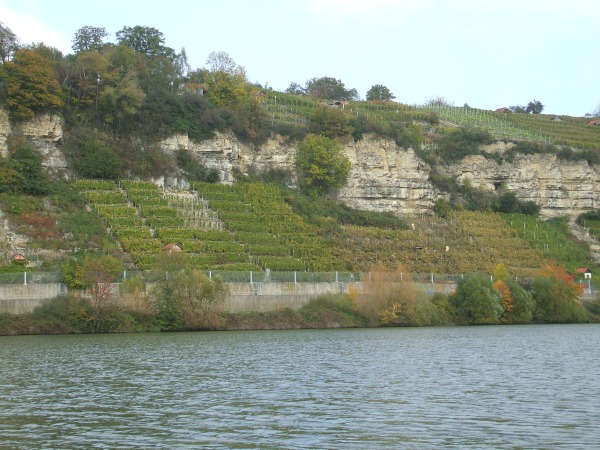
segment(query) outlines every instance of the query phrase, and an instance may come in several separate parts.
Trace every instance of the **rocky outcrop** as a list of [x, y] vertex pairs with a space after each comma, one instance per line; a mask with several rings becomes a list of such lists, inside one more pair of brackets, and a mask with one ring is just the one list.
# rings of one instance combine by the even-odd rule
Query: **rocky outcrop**
[[10, 135], [11, 129], [8, 114], [5, 110], [0, 108], [0, 156], [4, 156], [4, 157], [8, 156], [8, 139]]
[[[472, 186], [490, 190], [502, 189], [514, 192], [522, 200], [535, 202], [541, 206], [541, 214], [545, 217], [567, 215], [574, 217], [583, 212], [600, 207], [600, 172], [583, 161], [571, 162], [560, 160], [554, 155], [523, 155], [515, 157], [513, 161], [499, 164], [496, 159], [482, 156], [468, 156], [461, 161], [443, 168], [444, 174], [456, 177], [460, 181], [469, 180]], [[416, 155], [413, 150], [399, 147], [392, 141], [368, 135], [362, 141], [349, 143], [342, 149], [353, 165], [346, 186], [338, 191], [338, 198], [348, 205], [359, 209], [393, 213], [399, 215], [410, 215], [431, 212], [436, 199], [444, 195], [436, 190], [429, 180], [430, 167]], [[206, 166], [219, 169], [223, 182], [229, 183], [233, 181], [232, 169], [236, 168], [246, 174], [250, 168], [260, 171], [275, 169], [288, 170], [293, 176], [295, 165], [296, 146], [282, 137], [276, 137], [260, 147], [244, 144], [230, 134], [218, 134], [216, 138], [197, 144], [190, 141], [186, 136], [178, 135], [162, 142], [163, 150], [170, 152], [182, 147], [195, 153]], [[513, 145], [500, 142], [484, 148], [485, 152], [502, 154]]]
[[18, 123], [11, 126], [6, 110], [0, 109], [0, 154], [6, 156], [8, 153], [8, 137], [22, 137], [42, 154], [43, 160], [42, 165], [50, 170], [58, 170], [67, 168], [67, 164], [63, 154], [58, 147], [63, 137], [63, 123], [61, 118], [57, 115], [47, 113], [38, 115], [33, 120]]
[[67, 168], [67, 164], [63, 154], [58, 145], [61, 141], [63, 137], [63, 122], [60, 116], [46, 113], [35, 116], [34, 119], [14, 125], [12, 130], [14, 134], [22, 136], [38, 150], [42, 154], [43, 160], [42, 165], [48, 169], [55, 171]]
[[516, 157], [512, 163], [506, 162], [499, 164], [495, 159], [488, 159], [483, 156], [468, 156], [458, 163], [446, 167], [448, 174], [456, 177], [460, 181], [469, 180], [472, 186], [492, 190], [502, 189], [514, 192], [520, 200], [533, 201], [541, 206], [541, 214], [545, 217], [553, 217], [563, 215], [576, 216], [586, 211], [600, 207], [600, 172], [585, 161], [571, 161], [559, 160], [555, 155], [545, 154], [543, 155], [521, 155]]
[[352, 165], [346, 186], [339, 191], [338, 197], [349, 206], [359, 209], [382, 212], [391, 212], [397, 215], [408, 215], [431, 212], [436, 196], [432, 185], [429, 180], [430, 167], [420, 159], [416, 155], [412, 149], [407, 150], [397, 146], [393, 141], [376, 138], [371, 136], [357, 142], [352, 142], [345, 146], [344, 152], [349, 159]]
[[293, 172], [295, 163], [296, 147], [279, 135], [269, 140], [258, 149], [253, 144], [245, 144], [230, 133], [217, 133], [215, 138], [197, 143], [192, 142], [186, 135], [176, 135], [161, 142], [161, 148], [169, 154], [179, 149], [185, 149], [195, 154], [206, 167], [217, 169], [220, 173], [223, 183], [230, 183], [234, 181], [233, 169], [237, 168], [243, 173], [247, 173], [252, 168], [261, 171], [272, 169], [281, 169]]
[[[429, 179], [429, 167], [415, 155], [414, 151], [401, 149], [392, 141], [379, 139], [374, 137], [366, 137], [363, 141], [348, 143], [343, 150], [351, 162], [352, 166], [347, 185], [337, 193], [340, 199], [350, 206], [361, 209], [382, 212], [386, 211], [398, 214], [412, 214], [431, 211], [434, 200], [434, 191]], [[223, 182], [233, 182], [232, 168], [236, 168], [246, 174], [251, 168], [259, 172], [277, 169], [288, 171], [291, 175], [290, 185], [296, 186], [295, 171], [296, 145], [279, 136], [268, 141], [259, 148], [241, 142], [231, 135], [220, 134], [214, 139], [197, 144], [191, 142], [184, 136], [178, 135], [162, 142], [162, 148], [169, 153], [181, 148], [191, 151], [208, 167], [219, 169]]]

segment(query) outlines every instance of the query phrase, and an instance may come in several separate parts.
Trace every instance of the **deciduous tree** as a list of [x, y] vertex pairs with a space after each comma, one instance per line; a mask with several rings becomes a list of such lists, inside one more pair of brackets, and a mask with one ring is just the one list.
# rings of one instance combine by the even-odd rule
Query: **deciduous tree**
[[322, 106], [314, 110], [310, 117], [310, 131], [314, 134], [320, 134], [333, 139], [338, 138], [344, 141], [349, 140], [352, 134], [353, 129], [348, 120], [348, 118], [340, 109], [327, 106]]
[[535, 320], [539, 322], [554, 323], [562, 323], [580, 320], [584, 316], [582, 307], [579, 301], [579, 297], [584, 287], [574, 282], [574, 277], [567, 273], [564, 267], [556, 263], [551, 263], [542, 268], [541, 275], [534, 280], [531, 291], [536, 304], [534, 315]]
[[61, 88], [55, 77], [52, 67], [52, 61], [36, 51], [27, 49], [21, 49], [16, 52], [12, 61], [3, 64], [4, 73], [8, 83], [7, 96], [7, 104], [11, 118], [15, 120], [27, 120], [33, 118], [35, 113], [39, 112], [56, 110], [62, 106]]
[[300, 187], [307, 193], [319, 196], [323, 195], [332, 190], [341, 187], [346, 183], [347, 177], [351, 167], [350, 161], [341, 151], [340, 145], [334, 140], [325, 136], [310, 134], [299, 144], [297, 154], [297, 162], [298, 176]]
[[534, 99], [534, 100], [530, 101], [525, 109], [526, 114], [527, 113], [536, 114], [540, 114], [543, 110], [544, 109], [544, 105], [539, 101]]
[[503, 311], [501, 295], [493, 288], [490, 278], [485, 276], [473, 274], [467, 276], [458, 283], [456, 294], [450, 298], [455, 309], [458, 322], [468, 324], [497, 324]]
[[388, 87], [380, 84], [376, 84], [369, 89], [366, 94], [366, 100], [371, 101], [390, 101], [395, 98], [394, 94], [390, 91]]
[[174, 253], [170, 255], [164, 255], [160, 265], [159, 279], [154, 284], [150, 292], [150, 296], [157, 310], [159, 323], [163, 330], [214, 328], [218, 321], [218, 314], [227, 294], [227, 289], [221, 279], [217, 277], [210, 279], [200, 271], [193, 270], [185, 260], [185, 255], [181, 253]]
[[297, 95], [305, 95], [306, 93], [305, 89], [298, 83], [294, 82], [292, 82], [285, 91], [287, 93]]
[[177, 55], [172, 48], [165, 46], [165, 39], [163, 33], [154, 27], [138, 26], [132, 27], [125, 26], [116, 33], [117, 42], [121, 45], [124, 45], [150, 58], [157, 56], [163, 56], [172, 59]]
[[84, 26], [76, 31], [75, 36], [72, 42], [73, 42], [72, 48], [75, 54], [78, 54], [85, 51], [99, 51], [106, 44], [103, 39], [110, 35], [109, 34], [104, 27]]
[[208, 89], [208, 99], [215, 105], [223, 107], [234, 108], [242, 104], [248, 99], [249, 93], [247, 85], [246, 73], [244, 67], [239, 65], [225, 52], [221, 51], [217, 52], [211, 52], [207, 60], [209, 70], [206, 74]]
[[355, 88], [347, 89], [341, 80], [330, 77], [322, 77], [320, 78], [315, 78], [309, 79], [306, 83], [305, 91], [307, 95], [317, 98], [347, 101], [348, 100], [357, 100], [359, 96]]

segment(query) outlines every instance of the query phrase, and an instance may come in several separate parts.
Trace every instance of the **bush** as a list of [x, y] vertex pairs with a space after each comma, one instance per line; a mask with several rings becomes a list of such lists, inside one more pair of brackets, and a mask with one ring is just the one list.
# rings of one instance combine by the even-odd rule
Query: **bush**
[[492, 283], [489, 277], [482, 275], [473, 274], [467, 276], [458, 283], [456, 294], [450, 298], [456, 313], [456, 317], [459, 323], [468, 324], [497, 324], [503, 311], [500, 294], [493, 288]]
[[332, 139], [340, 139], [344, 141], [349, 140], [353, 133], [353, 129], [348, 120], [347, 116], [340, 110], [336, 108], [326, 106], [322, 106], [314, 110], [310, 118], [310, 123], [309, 128], [311, 133], [317, 135], [322, 135]]
[[495, 141], [489, 132], [475, 128], [460, 128], [452, 131], [447, 135], [440, 139], [438, 149], [438, 153], [443, 160], [447, 162], [455, 162], [469, 155], [480, 154], [480, 145], [490, 144]]
[[536, 307], [534, 313], [534, 318], [537, 322], [548, 323], [559, 323], [578, 322], [585, 321], [587, 316], [583, 307], [578, 300], [581, 293], [582, 287], [574, 282], [573, 277], [567, 274], [564, 268], [561, 266], [551, 264], [542, 269], [543, 276], [534, 279], [531, 290], [532, 296], [536, 303]]
[[121, 176], [122, 168], [122, 163], [120, 158], [113, 150], [102, 145], [96, 142], [88, 142], [81, 150], [81, 156], [78, 162], [77, 168], [80, 175], [85, 178], [92, 178], [110, 180], [116, 180]]
[[304, 192], [318, 196], [322, 196], [332, 190], [343, 186], [346, 182], [348, 174], [350, 170], [350, 162], [347, 157], [343, 154], [338, 143], [332, 139], [321, 135], [309, 135], [302, 141], [298, 147], [297, 159], [298, 179], [301, 188]]

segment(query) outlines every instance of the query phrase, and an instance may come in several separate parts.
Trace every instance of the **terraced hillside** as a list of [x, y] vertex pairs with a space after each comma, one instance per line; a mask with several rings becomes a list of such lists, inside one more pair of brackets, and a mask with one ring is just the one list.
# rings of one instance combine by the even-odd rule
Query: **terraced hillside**
[[194, 184], [195, 192], [184, 192], [162, 191], [152, 183], [125, 181], [118, 184], [107, 181], [79, 180], [76, 185], [84, 192], [96, 211], [105, 221], [112, 234], [118, 239], [124, 251], [130, 254], [135, 265], [141, 269], [151, 269], [155, 266], [160, 255], [177, 245], [197, 268], [236, 271], [260, 271], [268, 268], [275, 271], [330, 271], [336, 269], [336, 260], [311, 227], [304, 223], [284, 202], [277, 188], [263, 184], [227, 186], [202, 183]]
[[151, 183], [124, 181], [120, 183], [79, 180], [78, 184], [121, 245], [139, 269], [152, 269], [169, 244], [176, 244], [197, 268], [209, 270], [248, 271], [308, 271], [312, 272], [343, 271], [367, 271], [377, 264], [401, 268], [407, 272], [456, 274], [474, 272], [491, 273], [496, 265], [502, 261], [513, 276], [533, 276], [547, 260], [556, 259], [572, 271], [579, 267], [592, 265], [586, 245], [572, 240], [566, 224], [560, 221], [542, 222], [530, 216], [461, 211], [453, 213], [448, 219], [426, 216], [412, 218], [409, 229], [396, 230], [347, 225], [327, 226], [306, 222], [287, 205], [278, 187], [259, 183], [241, 183], [231, 186], [202, 183], [193, 184], [194, 191], [166, 192]]

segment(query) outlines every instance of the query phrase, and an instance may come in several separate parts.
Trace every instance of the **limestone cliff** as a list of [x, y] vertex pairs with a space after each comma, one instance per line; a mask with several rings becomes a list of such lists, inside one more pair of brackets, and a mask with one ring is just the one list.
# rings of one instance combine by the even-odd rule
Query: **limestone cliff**
[[483, 156], [468, 156], [461, 161], [445, 168], [449, 175], [457, 176], [458, 180], [468, 179], [474, 187], [482, 187], [489, 190], [501, 188], [514, 192], [521, 200], [533, 201], [541, 206], [541, 216], [546, 217], [565, 215], [574, 217], [586, 211], [600, 207], [600, 171], [584, 161], [572, 162], [558, 159], [555, 155], [544, 154], [542, 155], [523, 155], [515, 157], [513, 162], [500, 164], [492, 159], [487, 159]]
[[[574, 217], [583, 212], [600, 207], [600, 172], [583, 161], [573, 162], [558, 160], [555, 155], [519, 155], [511, 162], [499, 164], [496, 160], [482, 156], [469, 156], [459, 162], [442, 168], [446, 175], [456, 176], [459, 181], [468, 179], [473, 186], [491, 190], [502, 188], [516, 193], [520, 199], [533, 201], [540, 205], [542, 217], [566, 215]], [[347, 144], [343, 150], [352, 163], [347, 185], [339, 191], [338, 198], [350, 206], [371, 211], [386, 211], [401, 215], [407, 215], [431, 212], [436, 199], [444, 194], [434, 188], [429, 179], [430, 167], [416, 155], [412, 149], [403, 149], [390, 140], [369, 136], [362, 140]], [[259, 171], [276, 168], [294, 171], [296, 147], [280, 137], [270, 140], [259, 148], [244, 144], [230, 134], [220, 134], [214, 139], [196, 145], [183, 136], [177, 136], [163, 142], [163, 148], [170, 152], [182, 147], [193, 152], [209, 167], [218, 168], [225, 182], [233, 181], [232, 168], [237, 167], [245, 174], [251, 166]], [[511, 144], [498, 143], [484, 150], [502, 153], [509, 148]]]
[[[468, 179], [473, 186], [491, 190], [502, 188], [516, 193], [520, 199], [533, 201], [540, 205], [543, 217], [566, 215], [574, 217], [583, 212], [600, 207], [600, 170], [584, 161], [571, 162], [557, 159], [553, 154], [516, 156], [512, 162], [498, 163], [496, 159], [479, 156], [470, 156], [457, 163], [442, 168], [443, 172], [460, 180]], [[410, 149], [399, 148], [393, 141], [367, 135], [362, 141], [349, 143], [342, 149], [353, 165], [346, 186], [338, 191], [338, 198], [350, 206], [366, 210], [391, 212], [400, 216], [431, 212], [436, 199], [445, 194], [436, 190], [429, 180], [431, 168]], [[251, 168], [257, 171], [280, 169], [289, 171], [292, 176], [291, 185], [296, 186], [294, 176], [296, 145], [280, 136], [274, 137], [259, 147], [243, 143], [230, 133], [218, 133], [215, 138], [195, 144], [185, 135], [175, 135], [159, 143], [165, 152], [173, 152], [180, 148], [191, 150], [207, 167], [219, 169], [223, 183], [234, 182], [233, 168], [247, 174]], [[62, 121], [56, 116], [44, 114], [27, 123], [10, 126], [7, 113], [0, 109], [0, 153], [6, 154], [8, 136], [21, 135], [42, 152], [45, 166], [50, 169], [65, 169], [66, 163], [59, 146], [62, 137]], [[512, 144], [498, 143], [483, 149], [487, 152], [504, 153]], [[173, 178], [162, 182], [185, 186], [185, 180]]]
[[59, 144], [63, 136], [63, 124], [62, 120], [59, 116], [50, 114], [41, 114], [29, 121], [11, 125], [6, 111], [0, 108], [0, 154], [7, 156], [8, 146], [7, 142], [9, 137], [22, 137], [42, 154], [43, 160], [42, 164], [49, 170], [54, 171], [67, 168], [67, 164], [63, 154], [59, 147]]
[[9, 119], [8, 114], [4, 109], [0, 108], [0, 156], [6, 157], [8, 154], [8, 148], [7, 141], [10, 135], [11, 131]]

